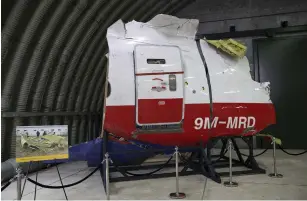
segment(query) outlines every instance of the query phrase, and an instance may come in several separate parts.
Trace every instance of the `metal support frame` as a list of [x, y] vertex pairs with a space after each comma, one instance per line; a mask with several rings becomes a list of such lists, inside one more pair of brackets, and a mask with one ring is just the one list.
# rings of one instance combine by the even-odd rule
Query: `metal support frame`
[[[230, 176], [228, 171], [225, 172], [217, 171], [218, 169], [225, 168], [229, 167], [229, 157], [225, 156], [227, 145], [227, 141], [229, 138], [232, 142], [233, 147], [238, 159], [239, 160], [232, 158], [232, 167], [245, 167], [247, 170], [232, 171], [233, 176], [243, 175], [260, 174], [264, 174], [267, 172], [265, 170], [259, 167], [253, 155], [253, 142], [252, 137], [244, 137], [243, 140], [248, 144], [249, 150], [249, 155], [245, 161], [240, 152], [234, 137], [219, 137], [211, 140], [221, 140], [223, 144], [220, 154], [216, 155], [211, 155], [212, 143], [210, 140], [205, 147], [202, 143], [199, 147], [194, 147], [195, 149], [190, 158], [183, 163], [178, 163], [178, 167], [183, 167], [181, 171], [178, 171], [178, 176], [185, 176], [192, 175], [201, 174], [209, 178], [218, 183], [221, 183], [221, 177]], [[159, 168], [162, 164], [148, 165], [144, 164], [140, 165], [131, 165], [121, 166], [115, 167], [113, 163], [110, 166], [110, 173], [117, 172], [121, 173], [121, 176], [115, 177], [114, 175], [110, 174], [109, 182], [117, 182], [139, 180], [162, 178], [171, 177], [176, 177], [176, 172], [158, 173], [147, 175], [142, 175], [132, 176], [125, 173], [125, 171], [148, 170]], [[104, 155], [108, 152], [108, 138], [109, 134], [105, 131], [103, 135], [102, 153], [103, 159], [105, 159]], [[104, 185], [106, 191], [106, 186], [104, 173], [106, 168], [104, 164], [101, 170], [101, 174]], [[175, 164], [170, 162], [170, 164], [164, 166], [166, 167], [174, 167]]]
[[[225, 137], [221, 139], [223, 144], [222, 149], [220, 153], [221, 154], [213, 157], [217, 157], [221, 158], [214, 164], [215, 169], [221, 168], [225, 168], [229, 167], [229, 157], [223, 155], [224, 152], [225, 154], [228, 139], [231, 139], [234, 150], [237, 156], [238, 160], [233, 158], [232, 159], [232, 167], [244, 167], [247, 169], [245, 170], [232, 171], [232, 176], [244, 175], [261, 174], [265, 174], [266, 172], [264, 169], [260, 168], [258, 164], [253, 155], [253, 139], [252, 135], [247, 137], [242, 137], [243, 141], [247, 143], [249, 150], [249, 155], [245, 161], [244, 160], [242, 154], [241, 154], [236, 142], [235, 139], [242, 138], [240, 137]], [[218, 172], [218, 175], [222, 177], [225, 176], [229, 176], [229, 172]]]
[[[161, 167], [161, 164], [149, 165], [137, 165], [121, 166], [115, 167], [114, 163], [110, 165], [110, 173], [115, 172], [119, 172], [123, 176], [117, 177], [112, 177], [110, 174], [109, 182], [114, 182], [129, 181], [136, 180], [153, 179], [157, 178], [174, 177], [176, 176], [176, 172], [161, 173], [157, 173], [149, 175], [131, 176], [125, 173], [125, 171], [146, 170], [150, 170], [155, 169]], [[202, 172], [198, 172], [194, 170], [188, 170], [189, 168], [187, 164], [185, 163], [178, 163], [178, 167], [180, 166], [184, 166], [184, 168], [180, 171], [178, 173], [179, 176], [185, 176], [199, 174]], [[102, 160], [106, 159], [105, 158], [105, 154], [108, 153], [108, 143], [109, 133], [105, 130], [103, 134], [102, 153]], [[100, 170], [101, 176], [102, 178], [105, 191], [106, 193], [106, 182], [105, 173], [104, 173], [106, 169], [105, 164], [103, 164], [101, 169]], [[175, 163], [170, 163], [166, 165], [165, 164], [165, 168], [170, 167], [174, 167]], [[162, 153], [164, 151], [162, 150], [156, 150]]]

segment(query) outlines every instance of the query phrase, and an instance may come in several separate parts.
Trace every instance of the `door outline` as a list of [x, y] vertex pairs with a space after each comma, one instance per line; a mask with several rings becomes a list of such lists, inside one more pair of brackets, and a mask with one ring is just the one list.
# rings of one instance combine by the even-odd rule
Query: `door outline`
[[[135, 88], [135, 121], [138, 126], [155, 125], [167, 125], [182, 124], [184, 120], [185, 106], [185, 92], [184, 73], [184, 67], [181, 50], [179, 46], [173, 45], [165, 45], [147, 44], [138, 44], [134, 46], [133, 55], [134, 72]], [[182, 94], [183, 98], [182, 111], [181, 121], [177, 122], [158, 123], [156, 123], [142, 124], [138, 122], [138, 100], [137, 77], [137, 71], [136, 73], [137, 67], [136, 56], [135, 51], [136, 53], [136, 48], [140, 46], [147, 46], [166, 47], [173, 47], [178, 49], [181, 61], [181, 68], [183, 76], [182, 81]], [[174, 72], [167, 72], [167, 74], [171, 74]]]

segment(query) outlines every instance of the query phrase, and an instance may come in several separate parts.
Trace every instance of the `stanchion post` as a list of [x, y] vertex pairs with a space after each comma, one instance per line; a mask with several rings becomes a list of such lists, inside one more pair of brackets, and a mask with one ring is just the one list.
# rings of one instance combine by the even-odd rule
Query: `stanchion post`
[[238, 185], [238, 183], [233, 181], [232, 178], [232, 140], [230, 139], [228, 140], [228, 144], [229, 160], [229, 181], [225, 181], [224, 184], [224, 186], [229, 187], [237, 187]]
[[172, 193], [170, 193], [169, 197], [172, 199], [182, 199], [186, 197], [185, 193], [179, 192], [179, 153], [177, 145], [175, 148], [175, 154], [174, 152], [176, 161], [175, 164], [176, 162], [176, 192]]
[[21, 189], [22, 183], [22, 171], [21, 167], [17, 167], [16, 171], [17, 175], [16, 174], [17, 182], [17, 200], [21, 200], [22, 192], [22, 187]]
[[283, 176], [282, 174], [278, 174], [277, 172], [276, 161], [276, 138], [274, 137], [272, 138], [273, 150], [273, 166], [274, 172], [269, 174], [268, 176], [274, 178], [282, 178]]
[[110, 196], [109, 185], [109, 155], [107, 152], [105, 155], [105, 162], [106, 168], [105, 172], [106, 184], [106, 196], [107, 200], [110, 200]]

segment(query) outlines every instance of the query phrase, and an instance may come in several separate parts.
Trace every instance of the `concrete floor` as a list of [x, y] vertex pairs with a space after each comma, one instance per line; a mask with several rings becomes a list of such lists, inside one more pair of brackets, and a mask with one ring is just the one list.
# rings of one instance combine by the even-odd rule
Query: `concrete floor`
[[[204, 199], [222, 199], [233, 200], [238, 199], [242, 200], [247, 199], [288, 199], [307, 199], [307, 154], [300, 156], [290, 156], [278, 151], [277, 158], [278, 172], [285, 176], [280, 179], [274, 179], [267, 176], [267, 174], [258, 175], [238, 176], [233, 179], [239, 183], [239, 187], [235, 188], [228, 188], [214, 182], [208, 180], [206, 187]], [[168, 194], [175, 191], [175, 178], [164, 178], [160, 179], [155, 179], [138, 181], [110, 183], [111, 199], [133, 199], [137, 200], [142, 199], [150, 200], [159, 199], [169, 199]], [[98, 172], [81, 184], [65, 189], [69, 200], [102, 200], [106, 199], [101, 180], [100, 173]], [[186, 193], [188, 200], [200, 200], [203, 192], [205, 177], [200, 175], [180, 177], [180, 191]], [[86, 167], [86, 163], [82, 162], [75, 162], [73, 163], [60, 165], [59, 168], [65, 185], [77, 181], [92, 171]], [[38, 187], [36, 199], [45, 200], [58, 200], [65, 199], [64, 192], [60, 189], [43, 189]], [[39, 172], [38, 181], [45, 184], [54, 185], [60, 185], [55, 167]], [[272, 168], [272, 152], [269, 152], [257, 158], [260, 165], [270, 173]], [[16, 183], [12, 183], [7, 189], [1, 193], [2, 200], [9, 200], [16, 199]], [[34, 185], [27, 183], [24, 194], [23, 199], [29, 200], [33, 200], [34, 194]], [[31, 174], [30, 178], [35, 179], [35, 174]], [[222, 177], [223, 181], [227, 180], [227, 177]]]

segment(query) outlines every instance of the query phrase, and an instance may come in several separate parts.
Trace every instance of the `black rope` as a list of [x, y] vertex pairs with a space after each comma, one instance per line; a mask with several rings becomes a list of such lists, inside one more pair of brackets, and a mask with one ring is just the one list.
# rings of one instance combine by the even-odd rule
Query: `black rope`
[[284, 149], [281, 145], [278, 145], [281, 150], [285, 153], [292, 156], [297, 156], [302, 155], [306, 153], [307, 153], [307, 150], [304, 151], [300, 153], [290, 153], [285, 150]]
[[[289, 153], [288, 151], [284, 150], [284, 148], [282, 146], [278, 145], [281, 150], [285, 153], [292, 156], [297, 156], [302, 155], [306, 153], [307, 153], [307, 150], [304, 151], [300, 153]], [[267, 148], [261, 152], [260, 153], [253, 156], [253, 157], [257, 157], [261, 155], [262, 155], [268, 151], [268, 148]], [[250, 155], [246, 154], [240, 153], [244, 156], [248, 156], [247, 157]]]
[[9, 181], [1, 187], [1, 192], [7, 188], [11, 183], [11, 181]]
[[66, 188], [74, 186], [84, 181], [94, 174], [97, 171], [101, 168], [102, 164], [101, 164], [88, 175], [82, 179], [78, 181], [71, 184], [64, 185], [58, 186], [53, 186], [42, 184], [31, 179], [32, 178], [27, 178], [27, 180], [34, 184], [39, 186], [43, 188], [56, 189]]
[[[258, 154], [254, 155], [253, 156], [253, 157], [257, 157], [261, 155], [262, 155], [268, 151], [268, 148], [264, 150]], [[250, 155], [242, 153], [240, 151], [241, 155], [248, 157]]]
[[148, 176], [153, 174], [159, 171], [164, 168], [165, 168], [166, 165], [169, 164], [169, 163], [173, 157], [173, 154], [168, 160], [167, 162], [161, 165], [162, 166], [157, 169], [151, 172], [147, 173], [140, 174], [134, 173], [132, 173], [128, 171], [124, 170], [118, 166], [114, 164], [114, 161], [113, 163], [114, 167], [119, 171], [124, 171], [126, 174], [134, 176]]

